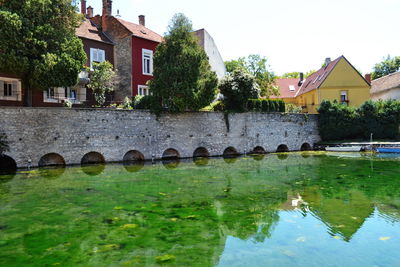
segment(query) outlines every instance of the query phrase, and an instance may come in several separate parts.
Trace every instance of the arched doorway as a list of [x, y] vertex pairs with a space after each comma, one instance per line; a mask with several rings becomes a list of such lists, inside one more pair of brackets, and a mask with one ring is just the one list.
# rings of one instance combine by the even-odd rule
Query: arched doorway
[[256, 146], [251, 152], [251, 154], [265, 154], [266, 152], [264, 148], [260, 146]]
[[105, 159], [104, 159], [103, 155], [97, 152], [89, 152], [82, 157], [81, 162], [82, 165], [93, 164], [98, 164], [105, 163]]
[[0, 155], [0, 173], [6, 173], [15, 172], [17, 168], [17, 165], [14, 159], [6, 155]]
[[276, 151], [277, 152], [289, 152], [289, 150], [287, 146], [288, 145], [282, 144], [280, 145], [279, 145]]
[[200, 157], [205, 158], [209, 157], [209, 153], [207, 149], [203, 147], [199, 147], [194, 151], [193, 156], [193, 158], [198, 158]]
[[162, 156], [162, 159], [179, 159], [180, 157], [180, 155], [178, 151], [172, 148], [168, 148], [170, 149], [165, 150]]
[[312, 149], [311, 145], [308, 143], [303, 143], [301, 147], [301, 151], [311, 151]]
[[49, 153], [40, 158], [39, 163], [38, 162], [39, 167], [52, 166], [65, 166], [66, 164], [64, 158], [60, 155], [56, 153]]
[[227, 148], [226, 148], [223, 153], [223, 157], [228, 158], [230, 158], [237, 157], [239, 154], [235, 148], [231, 146]]
[[131, 162], [144, 161], [144, 156], [140, 151], [134, 150], [130, 150], [132, 151], [129, 151], [124, 155], [123, 160], [125, 162]]

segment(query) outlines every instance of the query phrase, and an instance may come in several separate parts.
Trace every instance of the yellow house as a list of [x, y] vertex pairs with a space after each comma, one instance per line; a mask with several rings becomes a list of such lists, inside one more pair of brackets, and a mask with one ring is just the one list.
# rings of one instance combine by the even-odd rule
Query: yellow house
[[[299, 81], [299, 87], [296, 91], [294, 98], [296, 105], [302, 107], [304, 113], [316, 114], [321, 102], [324, 100], [336, 101], [350, 106], [359, 106], [366, 101], [370, 99], [370, 82], [365, 79], [351, 64], [343, 55], [332, 61], [328, 58], [327, 58], [323, 67], [308, 77]], [[293, 98], [289, 99], [282, 98], [286, 103], [293, 102]]]

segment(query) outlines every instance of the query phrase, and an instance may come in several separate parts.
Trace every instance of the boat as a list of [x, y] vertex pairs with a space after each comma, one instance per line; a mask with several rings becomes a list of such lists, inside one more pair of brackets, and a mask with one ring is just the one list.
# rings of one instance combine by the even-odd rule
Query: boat
[[349, 146], [335, 147], [327, 146], [329, 147], [325, 147], [326, 152], [327, 151], [344, 152], [360, 152], [362, 148], [362, 146]]
[[400, 153], [400, 147], [378, 147], [377, 146], [376, 151], [379, 153]]

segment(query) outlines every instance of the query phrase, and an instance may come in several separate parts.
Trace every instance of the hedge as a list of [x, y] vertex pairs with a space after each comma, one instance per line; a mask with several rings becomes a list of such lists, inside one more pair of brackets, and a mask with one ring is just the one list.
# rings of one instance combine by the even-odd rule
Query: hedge
[[259, 99], [249, 99], [247, 103], [247, 111], [266, 112], [285, 112], [285, 104], [283, 100], [260, 99]]
[[320, 108], [318, 109], [319, 115], [318, 125], [321, 138], [325, 141], [330, 140], [359, 139], [363, 139], [368, 140], [372, 132], [374, 139], [394, 139], [399, 137], [400, 113], [400, 101], [390, 100], [384, 101], [380, 100], [375, 102], [370, 100], [363, 104], [358, 108], [350, 107], [336, 102], [324, 101], [321, 104]]

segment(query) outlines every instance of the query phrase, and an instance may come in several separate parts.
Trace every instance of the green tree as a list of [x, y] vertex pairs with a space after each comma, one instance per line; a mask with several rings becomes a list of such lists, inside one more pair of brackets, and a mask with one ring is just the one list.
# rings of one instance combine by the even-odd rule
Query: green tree
[[244, 70], [239, 68], [228, 74], [224, 77], [220, 83], [219, 88], [220, 92], [224, 95], [223, 102], [226, 110], [232, 111], [243, 112], [247, 110], [247, 103], [249, 99], [255, 99], [259, 97], [259, 87], [256, 80], [254, 76]]
[[90, 89], [92, 89], [96, 101], [100, 106], [104, 105], [106, 98], [106, 94], [114, 91], [117, 81], [117, 75], [113, 70], [113, 66], [109, 61], [105, 61], [100, 63], [94, 63], [93, 67], [93, 71], [91, 71], [90, 76], [90, 83], [86, 86]]
[[75, 30], [79, 25], [81, 18], [71, 0], [32, 0], [28, 1], [12, 0], [0, 1], [0, 71], [1, 72], [17, 75], [21, 78], [25, 89], [25, 105], [32, 105], [32, 88], [45, 89], [51, 87], [71, 86], [76, 84], [79, 72], [86, 61], [86, 57], [82, 43], [75, 35]]
[[211, 70], [206, 53], [198, 44], [196, 38], [193, 34], [192, 24], [188, 18], [180, 13], [175, 15], [170, 22], [168, 32], [164, 38], [164, 42], [159, 45], [154, 56], [154, 70], [153, 74], [154, 78], [149, 84], [153, 96], [161, 101], [152, 102], [155, 104], [152, 108], [153, 112], [158, 113], [161, 109], [161, 105], [168, 108], [169, 111], [175, 112], [179, 112], [187, 110], [198, 110], [208, 105], [214, 100], [218, 81], [216, 74]]
[[371, 75], [372, 79], [376, 79], [392, 73], [396, 72], [400, 70], [400, 56], [393, 57], [393, 58], [388, 55], [386, 59], [385, 59], [381, 62], [376, 64], [373, 68], [373, 71]]
[[246, 58], [242, 57], [237, 60], [226, 61], [225, 64], [228, 72], [231, 73], [237, 69], [242, 69], [246, 71], [255, 77], [257, 83], [261, 91], [261, 95], [267, 97], [271, 95], [279, 95], [279, 89], [276, 87], [274, 82], [276, 77], [274, 73], [269, 69], [269, 65], [267, 63], [267, 58], [261, 56], [257, 54], [252, 54]]
[[[279, 78], [300, 78], [300, 72], [287, 72], [289, 73], [285, 73]], [[308, 77], [315, 72], [315, 70], [311, 70], [305, 73], [304, 74], [304, 78], [307, 78]]]

